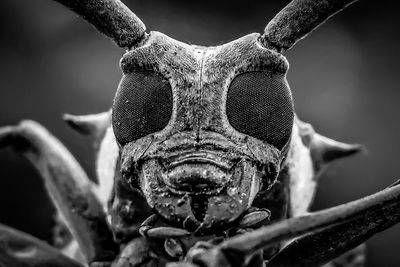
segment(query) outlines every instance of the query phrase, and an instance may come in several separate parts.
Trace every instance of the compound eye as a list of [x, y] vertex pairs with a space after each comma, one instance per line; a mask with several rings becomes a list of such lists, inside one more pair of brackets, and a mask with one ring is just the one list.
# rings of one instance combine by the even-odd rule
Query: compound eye
[[112, 109], [112, 124], [117, 141], [122, 145], [159, 131], [166, 127], [172, 115], [173, 103], [172, 90], [169, 82], [159, 74], [148, 71], [140, 71], [124, 75], [121, 81], [115, 97]]
[[290, 139], [293, 124], [294, 112], [293, 102], [290, 89], [283, 75], [278, 75], [260, 71], [242, 73], [235, 77], [230, 86], [227, 94], [226, 111], [227, 117], [229, 122], [234, 129], [242, 133], [264, 141], [276, 147], [281, 150]]

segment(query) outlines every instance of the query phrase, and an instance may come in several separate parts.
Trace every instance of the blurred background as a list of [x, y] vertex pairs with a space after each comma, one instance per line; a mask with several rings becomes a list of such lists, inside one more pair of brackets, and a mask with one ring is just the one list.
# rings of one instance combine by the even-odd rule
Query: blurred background
[[[313, 124], [317, 131], [337, 140], [364, 144], [368, 148], [367, 153], [332, 164], [321, 180], [313, 209], [326, 208], [359, 198], [378, 191], [400, 178], [399, 158], [400, 150], [400, 111], [399, 98], [400, 70], [397, 66], [400, 59], [400, 52], [398, 48], [400, 19], [395, 4], [377, 5], [376, 1], [361, 0], [331, 20], [285, 54], [291, 64], [288, 79], [294, 94], [296, 110], [300, 118]], [[124, 52], [67, 9], [50, 0], [1, 0], [0, 5], [0, 125], [14, 124], [25, 118], [33, 119], [43, 124], [69, 148], [92, 177], [94, 157], [88, 140], [69, 129], [60, 118], [63, 113], [84, 114], [101, 112], [109, 109], [121, 75], [119, 60]], [[202, 45], [218, 45], [252, 32], [262, 32], [267, 22], [289, 1], [255, 0], [240, 1], [216, 0], [195, 1], [183, 0], [124, 0], [126, 4], [144, 21], [148, 29], [160, 31], [174, 38], [190, 43]], [[9, 149], [2, 149], [0, 155], [0, 223], [7, 224], [49, 241], [53, 209], [43, 188], [40, 178], [27, 161]], [[400, 224], [368, 241], [368, 266], [400, 266]]]

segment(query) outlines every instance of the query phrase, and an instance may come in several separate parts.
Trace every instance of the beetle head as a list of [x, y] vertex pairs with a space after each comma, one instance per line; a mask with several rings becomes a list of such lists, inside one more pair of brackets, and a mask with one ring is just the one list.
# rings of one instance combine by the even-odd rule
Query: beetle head
[[124, 75], [118, 89], [112, 109], [112, 122], [115, 136], [121, 148], [121, 168], [123, 176], [132, 186], [142, 191], [149, 205], [168, 222], [188, 228], [205, 229], [230, 223], [242, 215], [251, 204], [258, 191], [274, 183], [289, 143], [293, 124], [293, 105], [290, 91], [285, 78], [288, 63], [280, 53], [289, 49], [328, 18], [354, 1], [319, 1], [295, 0], [290, 3], [269, 22], [262, 34], [251, 34], [225, 45], [208, 48], [183, 44], [156, 32], [147, 33], [143, 22], [118, 0], [92, 1], [65, 1], [57, 0], [81, 15], [100, 31], [115, 41], [118, 46], [130, 49], [122, 59], [121, 64]]
[[260, 45], [258, 34], [251, 34], [225, 45], [210, 48], [188, 45], [174, 40], [158, 32], [151, 32], [144, 45], [125, 54], [121, 61], [121, 66], [124, 73], [115, 97], [112, 112], [112, 124], [116, 138], [121, 148], [121, 172], [130, 185], [142, 191], [149, 205], [170, 224], [192, 230], [206, 231], [211, 228], [225, 227], [240, 217], [250, 206], [257, 193], [275, 182], [289, 143], [293, 124], [293, 103], [290, 90], [286, 81], [287, 61], [281, 54]]

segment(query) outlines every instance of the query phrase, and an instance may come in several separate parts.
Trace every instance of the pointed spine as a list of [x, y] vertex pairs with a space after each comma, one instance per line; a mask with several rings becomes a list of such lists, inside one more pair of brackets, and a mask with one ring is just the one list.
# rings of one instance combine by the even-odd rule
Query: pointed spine
[[340, 142], [334, 140], [316, 133], [315, 134], [312, 141], [310, 145], [310, 150], [312, 159], [314, 163], [314, 166], [317, 171], [321, 169], [324, 166], [335, 160], [343, 158], [354, 155], [363, 151], [364, 147], [359, 144], [348, 144]]
[[63, 120], [67, 122], [70, 127], [79, 133], [85, 135], [89, 135], [93, 140], [93, 146], [96, 151], [99, 149], [99, 145], [105, 134], [107, 129], [111, 126], [111, 111], [103, 112], [102, 113], [86, 115], [77, 116], [69, 114], [63, 114]]
[[306, 123], [297, 118], [295, 121], [299, 129], [299, 133], [301, 137], [302, 141], [305, 146], [309, 148], [312, 161], [313, 161], [315, 171], [317, 176], [320, 174], [324, 167], [333, 161], [351, 156], [361, 152], [365, 151], [364, 146], [359, 144], [349, 144], [337, 141], [327, 137], [321, 135], [315, 132], [314, 128], [308, 123]]

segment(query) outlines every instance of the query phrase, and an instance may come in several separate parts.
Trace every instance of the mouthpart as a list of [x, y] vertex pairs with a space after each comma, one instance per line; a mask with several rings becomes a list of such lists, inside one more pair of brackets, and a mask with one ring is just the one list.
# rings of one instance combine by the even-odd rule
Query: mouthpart
[[214, 155], [198, 154], [185, 154], [163, 163], [156, 159], [145, 161], [139, 173], [140, 187], [145, 196], [148, 203], [165, 221], [171, 225], [184, 228], [190, 231], [205, 232], [211, 229], [226, 228], [243, 215], [252, 202], [260, 187], [262, 176], [253, 162], [249, 159], [243, 159], [237, 162], [232, 162]]

